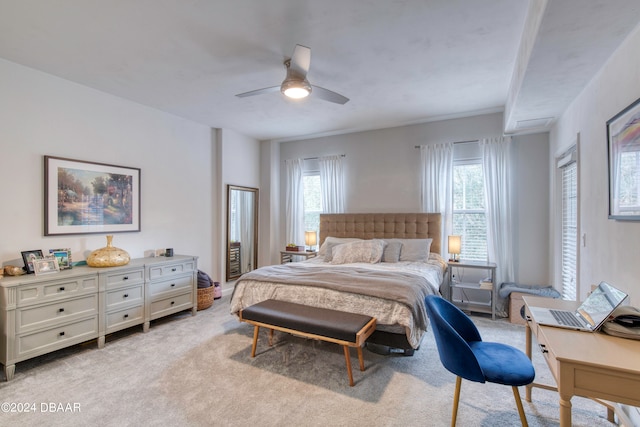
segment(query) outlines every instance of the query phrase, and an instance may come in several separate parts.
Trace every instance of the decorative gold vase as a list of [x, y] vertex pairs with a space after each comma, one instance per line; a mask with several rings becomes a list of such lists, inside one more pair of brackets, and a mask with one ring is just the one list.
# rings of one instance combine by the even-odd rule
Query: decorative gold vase
[[113, 246], [112, 243], [113, 235], [107, 235], [107, 246], [103, 248], [93, 251], [88, 257], [86, 261], [88, 266], [95, 267], [110, 267], [126, 265], [130, 262], [130, 255], [124, 250]]

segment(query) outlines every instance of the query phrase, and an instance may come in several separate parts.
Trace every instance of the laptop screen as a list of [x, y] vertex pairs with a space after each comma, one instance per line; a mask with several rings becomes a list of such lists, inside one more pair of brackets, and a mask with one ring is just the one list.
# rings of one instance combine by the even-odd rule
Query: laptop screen
[[593, 291], [577, 310], [581, 317], [589, 323], [593, 329], [601, 325], [613, 310], [628, 296], [625, 293], [605, 282], [601, 282], [599, 286]]

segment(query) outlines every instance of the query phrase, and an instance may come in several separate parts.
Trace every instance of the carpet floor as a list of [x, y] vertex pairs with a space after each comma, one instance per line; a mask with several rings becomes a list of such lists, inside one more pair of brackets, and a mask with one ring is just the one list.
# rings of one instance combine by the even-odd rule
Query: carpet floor
[[[276, 332], [274, 347], [268, 347], [266, 331], [261, 332], [256, 358], [250, 358], [253, 328], [229, 314], [228, 296], [194, 316], [187, 312], [153, 322], [148, 333], [143, 333], [141, 325], [109, 336], [103, 350], [92, 341], [17, 364], [14, 380], [0, 383], [0, 426], [277, 426], [289, 425], [312, 426], [449, 426], [455, 377], [443, 368], [439, 360], [432, 333], [427, 333], [419, 350], [411, 357], [382, 355], [364, 350], [366, 371], [358, 371], [356, 352], [352, 350], [355, 386], [349, 388], [342, 348], [333, 344], [299, 338]], [[463, 381], [458, 418], [458, 426], [516, 426], [520, 423], [510, 387]], [[558, 396], [555, 392], [534, 388], [532, 402], [523, 402], [529, 426], [559, 426]], [[473, 316], [484, 340], [504, 342], [524, 350], [524, 327], [505, 321]], [[578, 426], [613, 426], [605, 418], [605, 408], [588, 399], [573, 398], [573, 425]], [[553, 379], [541, 355], [534, 353], [536, 379], [552, 384]]]

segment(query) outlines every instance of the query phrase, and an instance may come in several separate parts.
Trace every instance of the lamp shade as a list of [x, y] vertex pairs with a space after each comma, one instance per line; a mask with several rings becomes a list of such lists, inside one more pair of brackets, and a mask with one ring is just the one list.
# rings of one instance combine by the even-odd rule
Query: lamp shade
[[305, 244], [308, 246], [315, 246], [317, 243], [317, 236], [316, 231], [306, 231], [305, 234]]
[[461, 252], [461, 236], [457, 235], [451, 235], [453, 236], [448, 236], [448, 252], [451, 254], [460, 254]]

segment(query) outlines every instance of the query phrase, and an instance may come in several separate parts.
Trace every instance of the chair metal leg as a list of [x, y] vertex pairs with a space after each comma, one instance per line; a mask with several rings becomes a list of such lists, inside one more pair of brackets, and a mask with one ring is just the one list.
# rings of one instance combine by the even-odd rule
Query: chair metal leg
[[514, 396], [518, 410], [521, 421], [523, 427], [528, 427], [528, 425], [524, 411], [519, 392], [518, 387], [514, 386], [512, 386], [512, 388]]
[[454, 398], [452, 412], [451, 427], [455, 427], [456, 423], [458, 407], [462, 379], [459, 375], [456, 378], [456, 385], [454, 394]]

